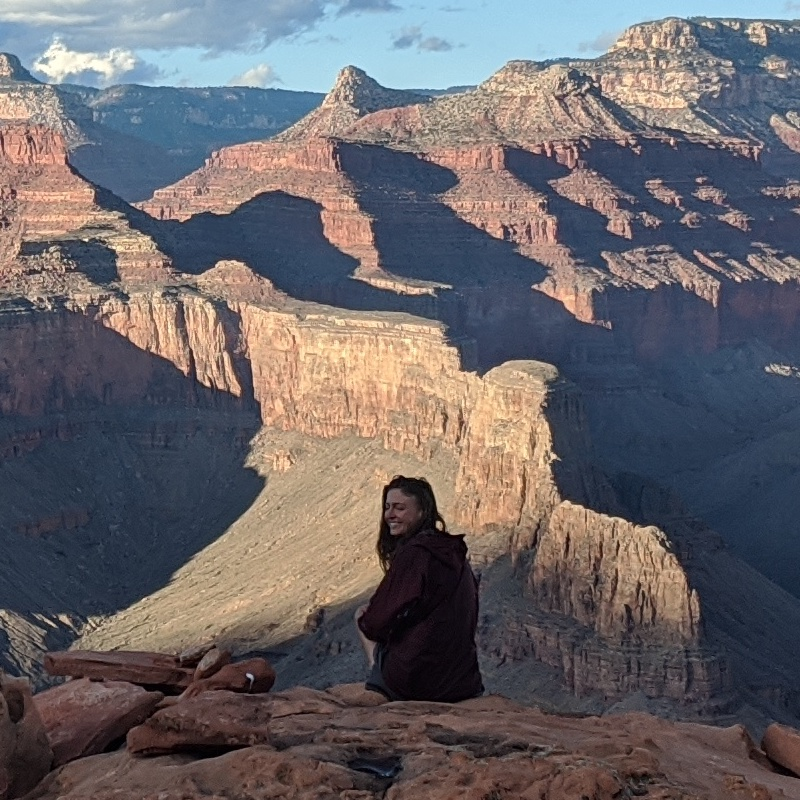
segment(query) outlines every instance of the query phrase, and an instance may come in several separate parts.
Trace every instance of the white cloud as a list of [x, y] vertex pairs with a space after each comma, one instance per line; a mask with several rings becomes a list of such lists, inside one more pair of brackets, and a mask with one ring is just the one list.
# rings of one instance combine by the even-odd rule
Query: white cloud
[[578, 44], [578, 52], [606, 52], [620, 37], [623, 31], [617, 30], [615, 31], [604, 31], [592, 40], [582, 41]]
[[391, 12], [398, 8], [392, 0], [0, 0], [0, 22], [19, 30], [17, 34], [36, 31], [48, 42], [55, 35], [71, 49], [80, 52], [92, 52], [99, 41], [111, 48], [169, 50], [182, 47], [203, 49], [212, 55], [234, 51], [245, 52], [264, 47], [277, 40], [309, 30], [326, 17], [336, 13]]
[[276, 83], [281, 83], [281, 80], [271, 65], [262, 63], [230, 79], [227, 84], [229, 86], [244, 86], [260, 88], [264, 88]]
[[[72, 80], [88, 83], [107, 83], [119, 80], [149, 82], [161, 73], [138, 56], [142, 51], [171, 52], [184, 48], [212, 58], [228, 53], [257, 53], [274, 42], [313, 30], [322, 20], [333, 19], [342, 14], [385, 13], [396, 11], [398, 7], [393, 0], [0, 0], [0, 50], [12, 52], [48, 79], [55, 81]], [[137, 62], [130, 68], [131, 58]]]
[[94, 78], [91, 82], [97, 82], [104, 86], [118, 82], [122, 76], [129, 76], [133, 73], [147, 68], [134, 52], [119, 48], [113, 48], [104, 53], [82, 52], [70, 50], [63, 42], [56, 38], [33, 65], [33, 69], [43, 74], [53, 82], [60, 83], [70, 79], [77, 81]]

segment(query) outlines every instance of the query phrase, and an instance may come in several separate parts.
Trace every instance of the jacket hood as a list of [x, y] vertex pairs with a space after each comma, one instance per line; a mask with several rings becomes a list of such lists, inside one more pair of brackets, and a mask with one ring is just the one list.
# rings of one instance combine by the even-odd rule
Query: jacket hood
[[468, 550], [463, 534], [452, 534], [429, 530], [425, 530], [414, 536], [408, 542], [408, 546], [420, 547], [425, 549], [439, 561], [456, 572], [460, 572], [466, 558]]

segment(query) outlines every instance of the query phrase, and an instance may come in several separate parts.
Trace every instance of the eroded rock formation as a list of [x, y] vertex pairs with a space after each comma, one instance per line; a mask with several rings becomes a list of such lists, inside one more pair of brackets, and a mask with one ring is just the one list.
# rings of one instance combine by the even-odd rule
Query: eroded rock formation
[[[386, 448], [428, 461], [442, 448], [456, 455], [454, 523], [476, 532], [504, 530], [515, 535], [517, 555], [534, 551], [530, 600], [537, 609], [573, 620], [592, 640], [548, 640], [541, 627], [531, 634], [536, 644], [531, 655], [566, 670], [575, 692], [601, 692], [612, 698], [634, 690], [703, 704], [733, 688], [730, 677], [712, 667], [719, 659], [706, 647], [701, 620], [702, 603], [693, 584], [688, 556], [658, 527], [639, 527], [607, 514], [625, 509], [614, 488], [584, 460], [590, 446], [579, 394], [550, 365], [512, 361], [480, 377], [462, 369], [462, 353], [446, 340], [444, 327], [408, 317], [337, 311], [304, 305], [273, 308], [238, 302], [222, 308], [195, 295], [178, 293], [163, 307], [150, 296], [46, 315], [75, 329], [72, 347], [82, 348], [81, 361], [98, 382], [69, 379], [56, 352], [43, 386], [17, 380], [10, 413], [35, 417], [83, 406], [174, 402], [181, 397], [159, 389], [173, 372], [187, 393], [180, 402], [225, 409], [255, 400], [265, 425], [324, 438], [355, 436], [381, 439]], [[128, 365], [116, 379], [102, 365], [110, 350], [92, 331], [100, 326], [123, 351], [111, 363]], [[8, 455], [34, 453], [43, 443], [26, 432], [7, 443]], [[631, 652], [637, 653], [638, 669], [621, 684], [612, 677]], [[661, 680], [665, 650], [685, 654], [685, 663]], [[141, 372], [122, 354], [132, 344], [143, 355]], [[93, 363], [80, 335], [97, 339]], [[60, 433], [67, 441], [80, 433], [80, 428], [66, 428]], [[87, 522], [101, 513], [93, 504], [84, 512]], [[723, 606], [712, 618], [717, 626], [730, 608]], [[592, 660], [606, 661], [607, 671], [597, 674]]]
[[275, 140], [286, 142], [306, 139], [310, 137], [335, 137], [346, 131], [361, 117], [385, 109], [395, 109], [403, 106], [423, 104], [431, 99], [408, 91], [387, 89], [376, 82], [358, 67], [348, 66], [340, 72], [332, 90], [325, 98], [320, 106], [285, 131], [277, 135]]
[[777, 174], [796, 176], [796, 163], [791, 154], [797, 150], [791, 130], [795, 128], [794, 116], [800, 89], [800, 61], [797, 56], [800, 28], [792, 21], [747, 19], [672, 18], [635, 25], [624, 32], [606, 54], [596, 59], [567, 62], [574, 68], [585, 70], [597, 80], [606, 94], [647, 124], [711, 136], [732, 136], [762, 143], [766, 147], [763, 159], [766, 166]]
[[53, 752], [53, 768], [84, 757], [104, 752], [111, 745], [124, 737], [131, 728], [144, 722], [153, 712], [163, 696], [160, 692], [150, 691], [128, 682], [91, 680], [83, 678], [69, 681], [34, 696], [34, 705], [41, 719]]
[[[9, 472], [30, 487], [61, 443], [79, 454], [74, 483], [23, 500], [8, 515], [18, 539], [4, 581], [24, 599], [25, 570], [33, 563], [62, 578], [47, 614], [32, 616], [36, 602], [9, 603], [11, 663], [31, 670], [32, 655], [18, 644], [27, 635], [42, 650], [50, 628], [69, 637], [80, 626], [117, 647], [201, 632], [195, 603], [205, 594], [212, 623], [231, 628], [231, 646], [272, 647], [300, 634], [285, 621], [255, 632], [279, 590], [305, 592], [303, 618], [334, 605], [341, 613], [367, 585], [366, 568], [338, 541], [313, 555], [326, 569], [322, 578], [279, 574], [268, 589], [243, 585], [254, 545], [236, 541], [237, 524], [268, 480], [297, 468], [298, 450], [277, 449], [254, 468], [244, 455], [257, 426], [310, 440], [374, 440], [406, 462], [441, 469], [453, 498], [449, 520], [470, 531], [487, 572], [481, 643], [484, 660], [521, 681], [535, 659], [558, 670], [569, 692], [608, 704], [635, 692], [711, 714], [730, 712], [745, 700], [797, 715], [797, 643], [785, 635], [800, 619], [800, 606], [725, 553], [718, 540], [659, 486], [613, 472], [608, 421], [593, 419], [606, 449], [597, 456], [588, 417], [606, 398], [634, 396], [641, 404], [626, 422], [635, 434], [678, 388], [638, 379], [667, 359], [705, 358], [760, 338], [774, 347], [793, 347], [800, 304], [794, 185], [765, 173], [756, 141], [713, 140], [659, 130], [631, 116], [594, 76], [568, 66], [513, 62], [472, 92], [428, 101], [385, 91], [357, 70], [347, 69], [319, 111], [279, 140], [242, 144], [215, 152], [203, 167], [134, 209], [84, 181], [65, 162], [64, 138], [31, 126], [3, 133], [6, 217], [0, 273], [6, 306], [0, 321], [2, 450]], [[312, 648], [317, 681], [330, 663], [354, 664], [351, 642], [321, 622], [298, 647]], [[741, 643], [755, 607], [772, 621], [764, 629], [778, 644], [751, 652]], [[670, 23], [645, 46], [692, 47], [689, 29]], [[107, 570], [131, 579], [111, 601], [93, 599]], [[222, 533], [218, 548], [237, 548], [230, 571], [199, 556]], [[157, 569], [147, 571], [155, 545], [173, 540]], [[276, 528], [263, 535], [273, 543], [306, 533]], [[735, 591], [713, 583], [719, 571], [736, 577]], [[89, 492], [82, 475], [101, 472]], [[720, 392], [702, 395], [713, 409]], [[105, 453], [100, 471], [91, 459]]]
[[22, 65], [20, 61], [16, 56], [6, 53], [0, 53], [0, 80], [5, 81], [14, 81], [34, 83], [39, 83], [33, 77]]
[[[157, 219], [182, 221], [175, 234], [190, 233], [193, 241], [171, 251], [181, 269], [196, 271], [198, 259], [239, 257], [295, 297], [361, 308], [402, 309], [442, 320], [478, 341], [481, 368], [522, 355], [515, 345], [523, 329], [536, 344], [524, 354], [562, 364], [572, 356], [558, 345], [565, 337], [595, 361], [616, 348], [648, 361], [689, 352], [710, 352], [755, 334], [777, 344], [789, 340], [797, 314], [797, 251], [790, 234], [794, 205], [761, 168], [757, 143], [702, 141], [646, 128], [601, 94], [597, 84], [574, 70], [514, 62], [473, 92], [364, 115], [336, 140], [309, 135], [221, 150], [200, 171], [158, 193], [141, 207]], [[297, 252], [282, 243], [282, 217], [291, 208], [305, 218], [304, 270], [296, 270]], [[541, 108], [546, 97], [575, 118], [569, 123], [543, 111], [538, 129], [535, 115], [519, 113], [521, 103]], [[239, 233], [245, 227], [275, 241], [269, 254]], [[490, 134], [472, 123], [477, 110], [494, 118]], [[229, 215], [207, 227], [204, 242], [200, 214]], [[324, 108], [348, 107], [334, 90], [325, 101]], [[417, 115], [414, 135], [397, 114]], [[763, 308], [754, 331], [753, 304]], [[520, 118], [535, 128], [513, 130]], [[490, 283], [494, 286], [490, 299], [482, 289]], [[420, 261], [416, 253], [437, 253]]]

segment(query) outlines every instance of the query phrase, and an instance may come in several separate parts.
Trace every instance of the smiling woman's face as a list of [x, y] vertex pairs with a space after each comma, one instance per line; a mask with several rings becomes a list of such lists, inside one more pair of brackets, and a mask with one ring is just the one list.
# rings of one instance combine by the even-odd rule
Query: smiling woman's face
[[404, 494], [400, 489], [391, 489], [387, 494], [384, 509], [384, 518], [388, 525], [390, 535], [394, 537], [402, 537], [416, 532], [422, 522], [423, 514], [416, 497]]

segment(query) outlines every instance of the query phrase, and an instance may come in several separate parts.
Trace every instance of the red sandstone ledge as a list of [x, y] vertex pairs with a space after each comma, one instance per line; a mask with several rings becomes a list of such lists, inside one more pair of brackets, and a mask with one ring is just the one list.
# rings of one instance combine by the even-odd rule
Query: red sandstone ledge
[[181, 691], [189, 686], [193, 679], [194, 668], [181, 666], [176, 657], [159, 653], [139, 651], [111, 652], [81, 651], [52, 652], [45, 656], [44, 666], [49, 675], [112, 681], [123, 681], [143, 686], [158, 686], [168, 690]]

